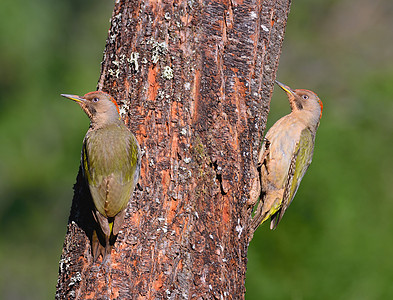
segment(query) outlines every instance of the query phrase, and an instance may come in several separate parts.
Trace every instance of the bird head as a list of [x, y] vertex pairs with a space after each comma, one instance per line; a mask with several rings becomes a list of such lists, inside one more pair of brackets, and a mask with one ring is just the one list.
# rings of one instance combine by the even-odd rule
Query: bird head
[[276, 84], [282, 88], [286, 93], [288, 97], [292, 111], [293, 112], [299, 111], [300, 112], [302, 111], [311, 113], [314, 117], [320, 119], [322, 115], [323, 106], [322, 102], [317, 95], [313, 92], [308, 90], [302, 89], [297, 89], [293, 90], [288, 86], [281, 83], [276, 80]]
[[74, 101], [78, 103], [90, 119], [92, 124], [102, 124], [115, 123], [120, 120], [119, 109], [117, 104], [115, 100], [110, 95], [105, 93], [101, 91], [95, 91], [87, 93], [83, 96], [74, 95], [66, 94], [61, 94], [61, 96], [65, 97]]

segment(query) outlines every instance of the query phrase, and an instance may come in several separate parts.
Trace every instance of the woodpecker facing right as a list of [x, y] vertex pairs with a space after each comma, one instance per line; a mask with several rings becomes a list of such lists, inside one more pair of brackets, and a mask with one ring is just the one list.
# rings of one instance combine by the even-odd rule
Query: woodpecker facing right
[[289, 87], [277, 81], [276, 84], [282, 88], [287, 94], [291, 108], [291, 113], [281, 118], [270, 128], [265, 137], [258, 159], [258, 165], [260, 168], [262, 193], [260, 194], [261, 199], [253, 219], [253, 225], [255, 229], [269, 218], [271, 218], [270, 229], [275, 229], [292, 201], [296, 193], [300, 183], [312, 160], [316, 133], [322, 114], [323, 106], [321, 101], [315, 93], [311, 91], [303, 89], [297, 89], [293, 90]]

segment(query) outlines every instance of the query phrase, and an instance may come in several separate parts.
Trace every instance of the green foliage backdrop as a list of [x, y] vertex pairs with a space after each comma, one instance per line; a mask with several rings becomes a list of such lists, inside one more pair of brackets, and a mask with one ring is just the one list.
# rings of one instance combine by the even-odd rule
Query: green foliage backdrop
[[[391, 190], [393, 179], [393, 62], [393, 3], [389, 0], [296, 0], [292, 5], [277, 79], [295, 88], [313, 89], [324, 102], [324, 111], [317, 137], [314, 160], [300, 187], [296, 197], [276, 231], [269, 231], [267, 224], [259, 228], [250, 246], [245, 299], [393, 299], [393, 234], [393, 194]], [[78, 107], [60, 97], [60, 93], [83, 93], [95, 89], [113, 5], [111, 1], [76, 0], [59, 2], [44, 0], [3, 0], [0, 4], [0, 228], [0, 299], [54, 299], [59, 260], [73, 193], [72, 188], [78, 169], [81, 143], [89, 121]], [[268, 127], [290, 110], [284, 93], [276, 88], [272, 101]]]
[[[292, 2], [278, 75], [278, 79], [294, 88], [312, 89], [319, 95], [325, 106], [317, 135], [313, 162], [304, 178], [295, 198], [276, 231], [270, 231], [267, 224], [259, 228], [250, 246], [247, 280], [246, 300], [269, 299], [393, 299], [393, 195], [392, 190], [393, 174], [393, 3], [388, 0], [377, 1], [333, 0], [298, 0]], [[268, 127], [290, 110], [285, 93], [275, 88], [268, 123]]]
[[73, 192], [72, 188], [78, 171], [81, 143], [89, 124], [88, 119], [78, 107], [61, 97], [60, 93], [83, 93], [95, 89], [100, 70], [100, 65], [113, 5], [111, 1], [76, 0], [70, 1], [59, 1], [39, 0], [35, 1], [17, 0], [1, 0], [0, 6], [0, 175], [0, 299], [14, 300], [21, 299], [41, 300], [54, 298], [59, 260], [66, 229]]

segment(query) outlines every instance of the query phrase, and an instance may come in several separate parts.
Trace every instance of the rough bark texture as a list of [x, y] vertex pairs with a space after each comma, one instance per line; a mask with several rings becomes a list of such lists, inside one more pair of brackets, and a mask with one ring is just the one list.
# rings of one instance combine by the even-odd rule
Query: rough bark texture
[[150, 0], [120, 1], [115, 4], [98, 87], [117, 98], [125, 121], [136, 135], [143, 153], [140, 184], [128, 206], [125, 223], [113, 249], [110, 264], [92, 263], [90, 239], [93, 221], [90, 212], [91, 199], [82, 177], [78, 175], [72, 207], [59, 270], [56, 299], [243, 299], [245, 291], [245, 277], [248, 245], [253, 233], [249, 228], [253, 205], [250, 201], [250, 194], [258, 178], [256, 161], [264, 130], [288, 12], [291, 0], [264, 1], [260, 0], [232, 1]]

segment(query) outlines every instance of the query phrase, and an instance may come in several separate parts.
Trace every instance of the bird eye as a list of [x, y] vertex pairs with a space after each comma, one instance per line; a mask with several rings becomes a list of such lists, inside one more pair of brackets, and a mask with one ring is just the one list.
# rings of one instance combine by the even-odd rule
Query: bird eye
[[302, 95], [302, 97], [305, 101], [306, 100], [309, 98], [308, 95]]
[[92, 102], [96, 102], [95, 103], [99, 101], [100, 100], [96, 97], [92, 99]]

